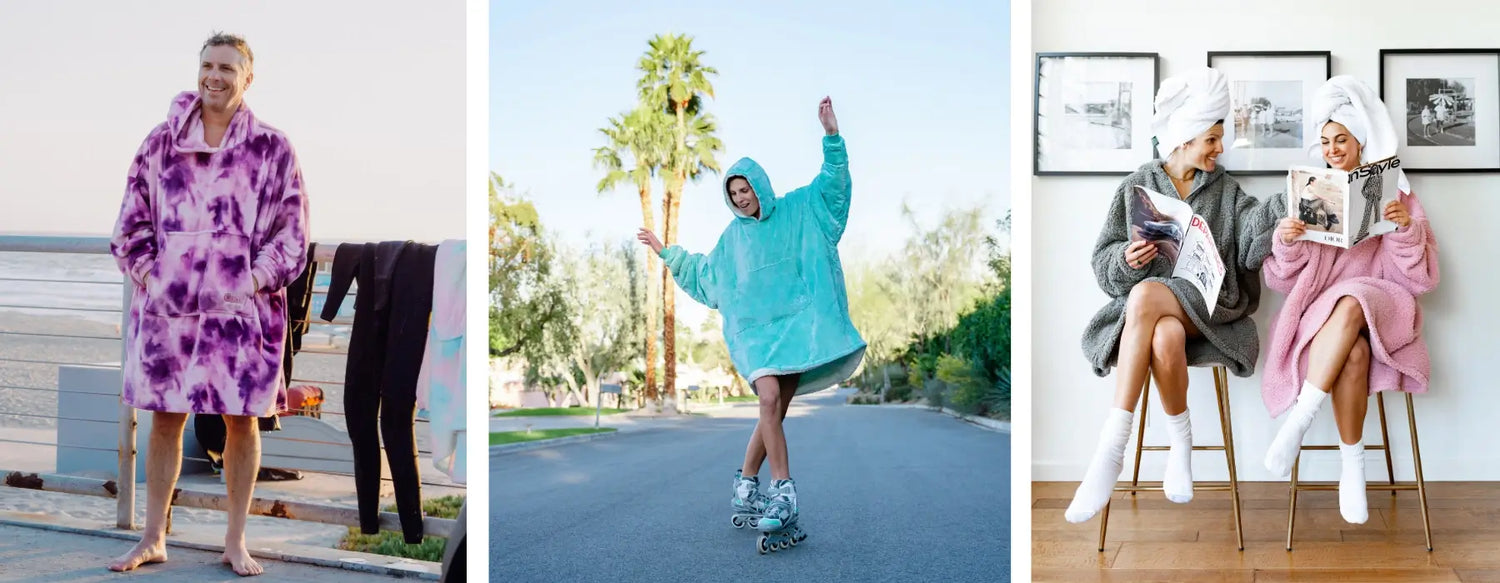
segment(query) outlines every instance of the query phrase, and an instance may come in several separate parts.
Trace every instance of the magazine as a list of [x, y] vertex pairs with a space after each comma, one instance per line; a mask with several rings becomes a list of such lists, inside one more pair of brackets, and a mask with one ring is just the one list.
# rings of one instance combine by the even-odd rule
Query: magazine
[[1399, 158], [1392, 157], [1347, 171], [1299, 166], [1290, 169], [1287, 177], [1288, 214], [1306, 223], [1306, 231], [1299, 239], [1348, 249], [1368, 237], [1394, 231], [1398, 225], [1383, 218], [1385, 206], [1398, 198]]
[[1211, 316], [1215, 310], [1226, 269], [1220, 256], [1212, 234], [1203, 218], [1193, 213], [1191, 207], [1179, 198], [1166, 196], [1141, 186], [1134, 186], [1127, 207], [1130, 219], [1130, 242], [1149, 241], [1155, 243], [1159, 254], [1173, 264], [1172, 277], [1185, 279], [1199, 291]]

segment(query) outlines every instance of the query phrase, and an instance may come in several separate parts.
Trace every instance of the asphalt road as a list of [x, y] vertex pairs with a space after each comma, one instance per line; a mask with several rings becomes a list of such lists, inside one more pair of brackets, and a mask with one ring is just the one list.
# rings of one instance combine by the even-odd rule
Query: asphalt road
[[924, 409], [845, 405], [840, 394], [806, 396], [794, 403], [786, 422], [793, 478], [797, 480], [802, 525], [810, 538], [792, 549], [759, 555], [754, 531], [734, 529], [730, 522], [731, 483], [754, 423], [755, 407], [738, 407], [671, 428], [491, 457], [491, 582], [684, 581], [1007, 581], [1010, 565], [1010, 435], [994, 432]]

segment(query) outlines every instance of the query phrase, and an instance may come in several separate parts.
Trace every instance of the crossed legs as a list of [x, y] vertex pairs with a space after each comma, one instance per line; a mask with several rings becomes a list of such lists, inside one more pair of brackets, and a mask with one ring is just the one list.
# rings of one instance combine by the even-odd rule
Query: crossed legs
[[742, 472], [745, 477], [755, 476], [769, 457], [773, 480], [789, 478], [789, 462], [783, 422], [797, 387], [798, 375], [760, 377], [754, 382], [759, 401], [759, 419], [747, 446]]
[[1185, 349], [1187, 339], [1201, 335], [1170, 288], [1159, 282], [1144, 282], [1134, 287], [1127, 301], [1117, 358], [1115, 406], [1107, 418], [1096, 450], [1084, 477], [1066, 513], [1066, 519], [1074, 523], [1088, 520], [1107, 503], [1123, 466], [1124, 449], [1144, 384], [1149, 374], [1155, 379], [1163, 408], [1167, 415], [1171, 444], [1163, 485], [1166, 496], [1174, 502], [1186, 502], [1192, 499], [1191, 456], [1191, 430], [1188, 420], [1187, 401], [1188, 371]]
[[1330, 315], [1309, 344], [1307, 377], [1292, 408], [1267, 453], [1266, 465], [1275, 475], [1286, 476], [1297, 458], [1304, 435], [1317, 411], [1329, 394], [1333, 394], [1335, 416], [1341, 439], [1342, 469], [1339, 488], [1341, 513], [1349, 523], [1363, 523], [1368, 517], [1365, 488], [1362, 434], [1368, 404], [1371, 349], [1365, 335], [1368, 324], [1361, 304], [1352, 297], [1346, 296], [1339, 299]]

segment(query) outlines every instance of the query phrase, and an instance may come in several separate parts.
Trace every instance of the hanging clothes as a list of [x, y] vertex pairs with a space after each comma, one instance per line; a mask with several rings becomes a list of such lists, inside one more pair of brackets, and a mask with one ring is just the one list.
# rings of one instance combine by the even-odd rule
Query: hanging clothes
[[428, 410], [433, 464], [457, 483], [466, 483], [466, 449], [463, 437], [466, 428], [465, 405], [466, 247], [464, 240], [448, 240], [438, 245], [433, 271], [432, 313], [417, 391], [417, 407]]
[[309, 244], [307, 255], [309, 259], [306, 267], [300, 275], [290, 283], [286, 289], [288, 308], [287, 337], [283, 354], [283, 375], [285, 384], [290, 387], [292, 382], [294, 359], [295, 354], [300, 352], [303, 337], [309, 328], [309, 313], [316, 272], [318, 264], [311, 259], [315, 256], [316, 244]]
[[328, 298], [320, 317], [332, 322], [352, 282], [358, 283], [345, 379], [345, 414], [354, 455], [355, 479], [362, 533], [373, 534], [379, 531], [380, 446], [384, 443], [405, 542], [419, 544], [423, 533], [420, 488], [414, 430], [416, 390], [431, 303], [434, 247], [406, 242], [384, 242], [340, 246], [336, 252]]

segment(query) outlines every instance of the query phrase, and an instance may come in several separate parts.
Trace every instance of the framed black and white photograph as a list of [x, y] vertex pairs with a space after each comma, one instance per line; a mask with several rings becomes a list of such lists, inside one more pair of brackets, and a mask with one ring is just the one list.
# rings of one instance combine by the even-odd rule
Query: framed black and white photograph
[[1397, 130], [1403, 169], [1413, 172], [1471, 172], [1500, 171], [1500, 49], [1384, 49], [1380, 51], [1381, 65], [1380, 92]]
[[1155, 156], [1151, 141], [1151, 124], [1154, 97], [1158, 82], [1158, 55], [1154, 53], [1039, 53], [1037, 57], [1034, 132], [1035, 144], [1034, 175], [1073, 175], [1128, 174]]
[[1331, 52], [1314, 52], [1281, 51], [1276, 52], [1209, 52], [1207, 65], [1225, 74], [1229, 81], [1231, 98], [1231, 127], [1226, 127], [1226, 150], [1218, 159], [1227, 171], [1239, 174], [1284, 174], [1289, 166], [1311, 164], [1306, 148], [1317, 139], [1311, 120], [1305, 114], [1317, 89], [1331, 76]]

